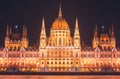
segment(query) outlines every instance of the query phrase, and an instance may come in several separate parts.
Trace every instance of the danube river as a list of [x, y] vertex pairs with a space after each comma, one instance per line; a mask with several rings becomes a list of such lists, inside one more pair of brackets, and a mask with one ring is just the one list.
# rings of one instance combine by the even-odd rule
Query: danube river
[[120, 76], [111, 75], [113, 76], [107, 75], [102, 75], [90, 76], [88, 75], [84, 76], [86, 75], [82, 76], [75, 75], [73, 76], [67, 75], [61, 76], [63, 75], [0, 75], [0, 79], [120, 79]]

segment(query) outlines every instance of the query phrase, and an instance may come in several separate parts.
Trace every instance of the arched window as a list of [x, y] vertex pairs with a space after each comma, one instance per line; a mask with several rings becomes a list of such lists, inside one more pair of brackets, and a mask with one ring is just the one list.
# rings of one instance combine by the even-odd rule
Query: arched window
[[78, 62], [75, 63], [78, 64]]
[[57, 62], [54, 63], [57, 64]]
[[53, 64], [53, 62], [50, 63]]
[[44, 57], [44, 53], [42, 53], [42, 57]]
[[41, 63], [44, 64], [44, 62]]
[[59, 45], [61, 45], [61, 38], [59, 38]]
[[14, 51], [17, 50], [17, 46], [14, 46]]
[[76, 53], [76, 57], [78, 57], [78, 53]]

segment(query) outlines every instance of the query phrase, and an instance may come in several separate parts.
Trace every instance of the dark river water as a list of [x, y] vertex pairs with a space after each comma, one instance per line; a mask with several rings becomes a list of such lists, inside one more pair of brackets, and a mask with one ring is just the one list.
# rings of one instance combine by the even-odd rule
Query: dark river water
[[59, 75], [61, 76], [55, 75], [0, 75], [0, 79], [120, 79], [120, 76], [111, 75], [113, 76], [109, 75], [104, 75], [100, 76], [102, 75], [90, 76], [86, 75], [85, 77], [85, 75], [83, 76], [73, 75], [75, 76], [71, 76], [63, 75], [65, 76]]

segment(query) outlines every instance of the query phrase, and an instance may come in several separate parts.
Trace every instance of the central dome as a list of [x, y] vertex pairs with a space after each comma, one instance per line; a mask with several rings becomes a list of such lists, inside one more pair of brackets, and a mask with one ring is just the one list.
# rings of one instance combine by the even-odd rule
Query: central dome
[[65, 19], [62, 18], [62, 15], [61, 4], [59, 8], [58, 18], [54, 21], [52, 25], [52, 29], [57, 30], [69, 30], [69, 28], [68, 24]]
[[55, 20], [52, 25], [52, 29], [57, 30], [68, 30], [69, 28], [68, 24], [65, 19], [59, 18]]

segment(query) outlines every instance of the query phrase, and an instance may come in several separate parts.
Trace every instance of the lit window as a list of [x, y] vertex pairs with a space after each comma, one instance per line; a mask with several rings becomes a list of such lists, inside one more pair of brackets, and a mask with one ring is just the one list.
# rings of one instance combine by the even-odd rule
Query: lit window
[[44, 62], [41, 63], [44, 64]]
[[76, 57], [78, 57], [78, 53], [76, 53]]
[[78, 64], [78, 62], [75, 63]]
[[42, 57], [44, 57], [44, 53], [42, 53]]

